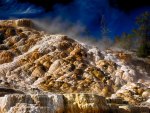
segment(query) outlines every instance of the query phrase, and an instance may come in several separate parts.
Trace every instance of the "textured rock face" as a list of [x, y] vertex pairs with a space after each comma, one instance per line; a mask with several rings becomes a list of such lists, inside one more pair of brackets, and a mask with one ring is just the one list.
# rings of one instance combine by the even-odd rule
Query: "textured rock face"
[[25, 27], [32, 27], [33, 24], [31, 20], [25, 19], [20, 19], [15, 21], [16, 26]]
[[[4, 97], [0, 97], [0, 113], [136, 113], [149, 113], [149, 108], [147, 107], [140, 107], [125, 105], [125, 104], [121, 99], [115, 100], [109, 100], [112, 104], [109, 105], [106, 101], [104, 97], [92, 94], [83, 94], [80, 93], [76, 94], [58, 94], [38, 95], [39, 94], [25, 95], [21, 94], [5, 95]], [[120, 105], [120, 106], [117, 105], [121, 104]], [[116, 102], [116, 106], [115, 104]]]
[[27, 19], [20, 19], [16, 20], [4, 20], [0, 21], [0, 25], [7, 26], [11, 26], [24, 27], [32, 27], [33, 26], [33, 22], [31, 20]]
[[43, 113], [75, 113], [79, 112], [84, 113], [106, 113], [110, 110], [109, 109], [108, 105], [107, 105], [104, 97], [101, 97], [97, 95], [87, 94], [71, 94], [59, 95], [55, 94], [45, 95], [20, 95], [17, 94], [13, 95], [7, 95], [3, 97], [0, 98], [0, 112], [3, 113]]
[[107, 113], [109, 110], [109, 108], [107, 104], [106, 105], [106, 101], [105, 98], [101, 97], [97, 95], [87, 94], [66, 94], [64, 95], [65, 105], [65, 112], [70, 113], [75, 113], [79, 112], [84, 113]]
[[[141, 60], [133, 56], [132, 53], [123, 52], [123, 51], [108, 50], [100, 51], [98, 48], [86, 45], [86, 44], [70, 38], [64, 35], [56, 34], [58, 35], [53, 35], [47, 34], [42, 31], [38, 31], [32, 27], [33, 24], [31, 20], [21, 19], [17, 20], [1, 21], [0, 22], [0, 87], [4, 87], [9, 89], [16, 89], [21, 92], [16, 92], [16, 90], [13, 90], [13, 93], [18, 93], [23, 95], [13, 96], [15, 95], [3, 96], [7, 94], [11, 94], [8, 90], [0, 91], [1, 98], [5, 104], [2, 104], [1, 111], [18, 112], [36, 112], [42, 113], [44, 109], [48, 112], [55, 112], [50, 109], [51, 107], [56, 111], [67, 110], [66, 112], [75, 112], [79, 111], [86, 112], [103, 112], [107, 110], [108, 104], [105, 103], [102, 98], [96, 95], [108, 97], [117, 101], [120, 99], [126, 101], [131, 105], [138, 105], [145, 106], [149, 107], [150, 101], [150, 93], [149, 89], [150, 83], [150, 61]], [[39, 98], [39, 103], [42, 102], [43, 97], [48, 106], [34, 103], [33, 97], [28, 94], [45, 94], [45, 96], [39, 96], [34, 98]], [[115, 108], [110, 110], [121, 110], [117, 112], [122, 112], [122, 109], [117, 105], [115, 105]], [[57, 109], [57, 102], [59, 102], [63, 102], [62, 106], [58, 104], [58, 108], [62, 108], [59, 110]], [[50, 92], [55, 94], [63, 94], [49, 97]], [[30, 102], [24, 102], [24, 98], [27, 98], [27, 100], [33, 100]], [[77, 93], [89, 93], [92, 95], [80, 94]], [[12, 103], [8, 101], [4, 102], [4, 101], [9, 100], [16, 101]], [[16, 102], [16, 105], [12, 104]], [[20, 99], [21, 103], [18, 102]], [[60, 97], [59, 99], [54, 99]], [[52, 102], [58, 100], [56, 102]]]

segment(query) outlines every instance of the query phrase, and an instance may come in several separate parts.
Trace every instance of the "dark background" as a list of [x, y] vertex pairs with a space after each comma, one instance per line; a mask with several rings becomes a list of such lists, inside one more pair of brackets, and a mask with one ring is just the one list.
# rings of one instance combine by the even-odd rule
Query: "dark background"
[[52, 7], [56, 4], [61, 4], [66, 5], [74, 1], [72, 0], [17, 0], [20, 2], [29, 2], [39, 6], [41, 6], [47, 11], [53, 10], [52, 9]]
[[[138, 8], [150, 6], [150, 1], [148, 0], [109, 0], [109, 2], [110, 6], [121, 10], [127, 13], [129, 13], [129, 12], [134, 10]], [[17, 1], [24, 2], [29, 2], [35, 4], [39, 6], [41, 6], [47, 11], [53, 10], [52, 9], [52, 8], [55, 4], [59, 4], [68, 5], [68, 4], [73, 2], [75, 0], [19, 0]]]
[[[96, 37], [100, 38], [102, 34], [100, 31], [103, 26], [102, 25], [102, 20], [104, 20], [105, 26], [111, 31], [109, 34], [111, 38], [115, 38], [113, 36], [120, 35], [124, 32], [130, 33], [135, 27], [137, 27], [135, 23], [136, 17], [145, 12], [146, 11], [150, 11], [150, 4], [149, 0], [0, 0], [0, 19], [4, 19], [23, 18], [28, 18], [35, 19], [35, 18], [40, 20], [40, 24], [45, 18], [48, 18], [47, 24], [52, 21], [58, 18], [61, 18], [61, 21], [64, 26], [64, 22], [68, 22], [65, 26], [69, 23], [76, 25], [78, 23], [85, 28], [86, 28], [85, 32], [92, 36], [98, 38]], [[61, 27], [59, 26], [54, 26], [57, 27]], [[64, 29], [63, 27], [60, 29]]]
[[150, 6], [150, 1], [148, 0], [109, 0], [110, 5], [115, 8], [117, 8], [121, 10], [122, 10], [127, 13], [134, 10], [138, 8], [146, 7]]

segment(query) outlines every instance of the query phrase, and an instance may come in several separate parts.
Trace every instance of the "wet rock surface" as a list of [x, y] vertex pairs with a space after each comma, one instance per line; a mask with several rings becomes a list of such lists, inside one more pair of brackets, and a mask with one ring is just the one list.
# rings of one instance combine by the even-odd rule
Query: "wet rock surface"
[[[37, 113], [62, 112], [75, 113], [79, 112], [84, 113], [98, 113], [111, 112], [116, 113], [125, 112], [134, 113], [136, 109], [140, 113], [144, 112], [149, 113], [150, 85], [150, 62], [141, 60], [133, 56], [132, 53], [122, 52], [124, 51], [106, 50], [100, 51], [100, 49], [93, 47], [64, 35], [56, 34], [57, 35], [52, 35], [33, 29], [34, 24], [31, 20], [23, 19], [16, 20], [0, 21], [0, 38], [2, 38], [0, 45], [0, 92], [1, 98], [0, 112], [17, 113], [28, 113], [32, 112]], [[36, 95], [37, 104], [32, 98]], [[109, 98], [106, 102], [105, 98]]]

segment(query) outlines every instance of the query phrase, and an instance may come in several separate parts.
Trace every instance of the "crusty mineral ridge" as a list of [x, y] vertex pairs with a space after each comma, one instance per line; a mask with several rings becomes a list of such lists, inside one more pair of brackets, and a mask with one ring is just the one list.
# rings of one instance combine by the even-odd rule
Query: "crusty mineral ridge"
[[104, 97], [92, 94], [87, 94], [79, 93], [77, 94], [58, 94], [38, 95], [39, 94], [25, 95], [21, 94], [5, 95], [4, 97], [0, 97], [0, 113], [149, 113], [149, 108], [147, 107], [140, 107], [125, 105], [120, 99], [119, 101], [121, 105], [120, 106], [114, 105], [116, 104], [120, 104], [116, 102], [118, 101], [117, 99], [115, 103], [112, 100], [112, 104], [108, 105]]
[[[127, 52], [111, 50], [107, 50], [101, 51], [96, 47], [89, 46], [81, 42], [64, 35], [59, 34], [53, 35], [48, 34], [41, 31], [36, 30], [36, 26], [32, 27], [34, 23], [30, 20], [24, 19], [20, 19], [18, 20], [8, 20], [0, 21], [0, 87], [10, 88], [19, 91], [19, 90], [25, 94], [44, 94], [46, 95], [51, 92], [52, 93], [63, 94], [64, 100], [71, 98], [75, 101], [78, 96], [69, 95], [71, 93], [86, 93], [95, 94], [113, 99], [122, 99], [132, 105], [138, 105], [142, 104], [142, 106], [149, 105], [150, 101], [150, 59], [140, 59], [136, 57], [133, 52]], [[38, 111], [48, 108], [39, 108], [34, 105], [25, 103], [23, 104], [17, 104], [10, 110], [29, 110], [26, 108], [32, 108], [32, 105]], [[87, 106], [91, 107], [90, 104], [86, 106], [82, 105], [83, 110], [88, 111], [83, 107]], [[72, 107], [79, 106], [79, 103], [75, 103], [76, 105], [73, 104]], [[1, 91], [3, 95], [4, 94], [9, 94], [9, 93]], [[95, 109], [97, 109], [98, 111], [99, 105], [95, 104], [93, 104], [98, 106]], [[90, 96], [92, 100], [96, 97]], [[69, 110], [72, 108], [68, 107], [67, 109]], [[68, 94], [66, 97], [65, 94]]]
[[85, 113], [108, 113], [109, 111], [109, 107], [106, 103], [106, 102], [105, 98], [97, 95], [89, 94], [66, 94], [64, 95], [60, 94], [42, 95], [21, 95], [15, 94], [13, 95], [7, 95], [3, 97], [0, 97], [0, 113], [78, 113], [76, 112]]
[[17, 20], [2, 20], [0, 21], [0, 25], [6, 26], [10, 26], [23, 27], [32, 27], [33, 26], [33, 22], [29, 19], [19, 19]]

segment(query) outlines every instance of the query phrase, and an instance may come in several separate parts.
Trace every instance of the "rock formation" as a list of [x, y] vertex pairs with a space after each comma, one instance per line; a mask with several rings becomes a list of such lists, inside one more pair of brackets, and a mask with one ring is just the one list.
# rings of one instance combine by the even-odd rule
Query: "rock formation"
[[[5, 112], [12, 113], [53, 113], [57, 112], [64, 113], [75, 113], [79, 112], [84, 113], [118, 112], [131, 113], [138, 109], [139, 113], [145, 112], [149, 113], [150, 85], [150, 59], [143, 60], [136, 57], [131, 52], [127, 52], [111, 50], [107, 50], [101, 51], [95, 47], [89, 46], [84, 43], [61, 34], [52, 35], [36, 30], [36, 28], [31, 20], [23, 19], [15, 20], [0, 21], [0, 70], [0, 87], [2, 87], [0, 93], [2, 94], [0, 98], [0, 112], [5, 113]], [[11, 89], [12, 93], [7, 90], [5, 89]], [[108, 98], [107, 103], [105, 98]]]
[[75, 113], [79, 112], [86, 113], [104, 113], [109, 111], [109, 106], [107, 105], [104, 97], [99, 97], [101, 96], [90, 94], [64, 94], [66, 95], [58, 94], [40, 95], [27, 95], [16, 94], [12, 95], [7, 95], [3, 97], [0, 98], [0, 111], [3, 113], [7, 112], [10, 113], [33, 113], [31, 112], [40, 113], [56, 113], [54, 112], [61, 113]]

